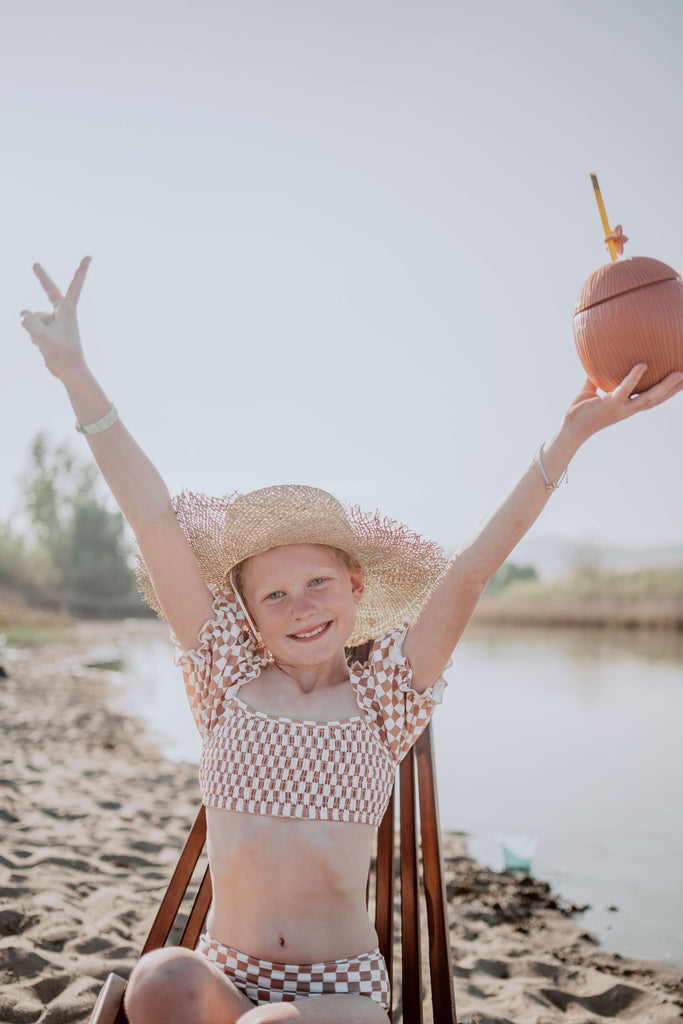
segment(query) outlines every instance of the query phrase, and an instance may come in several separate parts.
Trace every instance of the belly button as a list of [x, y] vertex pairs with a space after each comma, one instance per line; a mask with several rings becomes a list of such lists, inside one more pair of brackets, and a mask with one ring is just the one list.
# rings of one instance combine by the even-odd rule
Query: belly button
[[279, 944], [283, 948], [285, 944], [285, 938], [281, 934], [278, 938]]

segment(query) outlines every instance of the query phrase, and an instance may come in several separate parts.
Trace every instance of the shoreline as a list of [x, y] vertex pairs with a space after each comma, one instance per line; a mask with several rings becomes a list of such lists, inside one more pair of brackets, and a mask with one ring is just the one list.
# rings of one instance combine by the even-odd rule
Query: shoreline
[[[110, 970], [129, 975], [200, 801], [195, 765], [165, 761], [136, 720], [110, 709], [106, 674], [86, 666], [93, 649], [120, 635], [125, 623], [77, 623], [72, 640], [28, 648], [11, 647], [4, 661], [9, 676], [0, 680], [0, 726], [3, 752], [0, 863], [0, 1019], [7, 1024], [80, 1024], [87, 1020], [102, 982]], [[589, 1024], [606, 1019], [667, 1024], [683, 1020], [683, 971], [671, 966], [626, 958], [601, 950], [571, 917], [572, 910], [544, 882], [489, 870], [468, 857], [463, 836], [448, 832], [443, 838], [458, 1015], [485, 1024], [556, 1024]]]
[[601, 574], [588, 572], [552, 583], [532, 582], [513, 582], [497, 593], [484, 594], [475, 611], [471, 622], [489, 626], [525, 626], [529, 627], [611, 629], [660, 634], [683, 634], [683, 569], [673, 569]]

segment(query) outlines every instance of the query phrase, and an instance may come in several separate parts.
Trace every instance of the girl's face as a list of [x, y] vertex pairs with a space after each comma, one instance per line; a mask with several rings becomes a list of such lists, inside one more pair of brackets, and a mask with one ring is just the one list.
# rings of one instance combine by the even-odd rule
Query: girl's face
[[332, 549], [316, 544], [296, 544], [274, 548], [248, 559], [241, 571], [243, 597], [267, 648], [277, 662], [311, 664], [339, 655], [354, 629], [357, 604], [363, 596], [362, 574], [347, 568], [339, 554]]

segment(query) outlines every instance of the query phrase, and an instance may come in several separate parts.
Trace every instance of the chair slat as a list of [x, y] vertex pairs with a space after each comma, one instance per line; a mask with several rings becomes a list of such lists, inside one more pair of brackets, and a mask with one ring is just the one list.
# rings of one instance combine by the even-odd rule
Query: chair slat
[[419, 795], [423, 873], [428, 923], [431, 988], [434, 1021], [440, 1024], [457, 1024], [447, 905], [443, 873], [437, 790], [431, 729], [431, 723], [420, 737], [414, 749], [417, 763]]
[[192, 950], [195, 949], [203, 928], [204, 923], [210, 907], [212, 898], [212, 887], [210, 870], [207, 866], [182, 935], [179, 945]]
[[118, 1024], [122, 1011], [122, 1002], [127, 982], [117, 974], [111, 973], [108, 977], [99, 995], [89, 1020], [89, 1024]]
[[414, 751], [410, 750], [402, 762], [400, 768], [400, 795], [401, 909], [402, 975], [402, 1004], [404, 1024], [423, 1024], [420, 937], [420, 917], [416, 820], [415, 766]]
[[375, 890], [375, 925], [378, 936], [380, 950], [386, 962], [392, 989], [393, 990], [394, 903], [395, 893], [395, 810], [396, 788], [394, 785], [389, 803], [378, 831], [377, 844]]
[[178, 863], [144, 945], [141, 955], [164, 946], [166, 942], [204, 846], [206, 835], [206, 817], [205, 808], [202, 804], [182, 852]]

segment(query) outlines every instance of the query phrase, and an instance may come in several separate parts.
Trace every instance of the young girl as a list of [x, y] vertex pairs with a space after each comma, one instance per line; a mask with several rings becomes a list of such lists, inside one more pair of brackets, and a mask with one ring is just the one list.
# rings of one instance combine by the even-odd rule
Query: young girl
[[[125, 1005], [132, 1024], [255, 1024], [269, 1021], [386, 1022], [389, 997], [387, 974], [365, 906], [365, 888], [374, 834], [387, 802], [395, 768], [425, 726], [442, 694], [441, 674], [485, 586], [535, 520], [579, 447], [595, 432], [683, 391], [683, 373], [674, 373], [642, 395], [630, 397], [646, 367], [639, 364], [613, 393], [599, 396], [589, 380], [569, 408], [554, 438], [541, 448], [523, 477], [477, 536], [446, 564], [438, 548], [395, 523], [343, 507], [327, 493], [306, 486], [275, 487], [223, 499], [183, 493], [173, 504], [157, 471], [133, 440], [84, 362], [75, 311], [90, 260], [84, 259], [64, 296], [39, 265], [34, 269], [54, 309], [48, 313], [22, 313], [22, 322], [52, 373], [62, 381], [100, 469], [136, 537], [142, 558], [142, 590], [172, 627], [193, 713], [203, 738], [200, 779], [206, 811], [214, 900], [198, 952], [165, 948], [143, 958], [132, 974]], [[347, 659], [348, 648], [373, 641], [360, 660]]]

